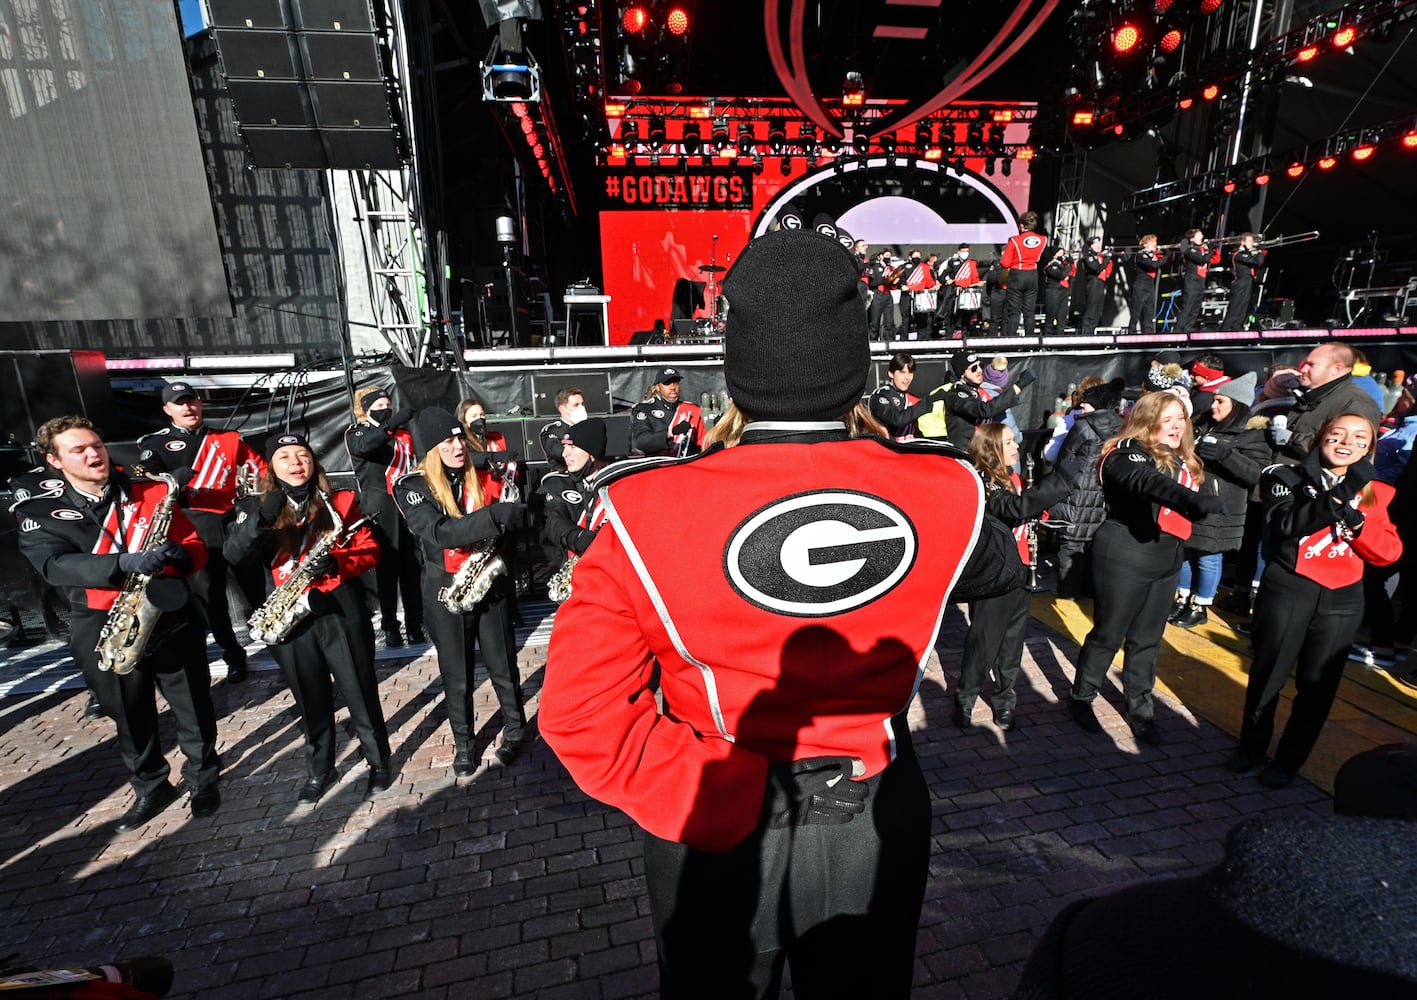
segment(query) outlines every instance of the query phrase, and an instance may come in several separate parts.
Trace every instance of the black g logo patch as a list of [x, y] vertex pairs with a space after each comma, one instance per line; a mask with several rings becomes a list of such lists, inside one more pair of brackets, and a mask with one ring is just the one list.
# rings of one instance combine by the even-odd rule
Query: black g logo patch
[[770, 612], [802, 617], [822, 617], [850, 611], [876, 600], [897, 585], [912, 567], [919, 544], [913, 525], [900, 509], [878, 497], [850, 491], [819, 491], [792, 495], [759, 509], [734, 528], [724, 555], [724, 572], [733, 589], [748, 602]]

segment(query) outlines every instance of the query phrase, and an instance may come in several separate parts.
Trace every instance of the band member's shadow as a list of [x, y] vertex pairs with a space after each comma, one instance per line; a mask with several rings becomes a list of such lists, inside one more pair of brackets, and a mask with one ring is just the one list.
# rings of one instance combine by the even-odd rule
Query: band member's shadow
[[[930, 796], [913, 754], [906, 717], [915, 677], [900, 664], [914, 662], [914, 654], [899, 640], [888, 637], [859, 653], [846, 638], [827, 626], [806, 626], [786, 641], [778, 684], [757, 694], [738, 718], [735, 745], [785, 763], [771, 767], [766, 787], [734, 789], [725, 798], [724, 764], [708, 764], [699, 787], [706, 792], [693, 804], [687, 829], [713, 828], [733, 801], [761, 801], [758, 823], [748, 838], [725, 853], [711, 853], [646, 836], [645, 854], [651, 906], [658, 923], [663, 993], [723, 997], [774, 995], [788, 962], [793, 986], [807, 995], [866, 996], [909, 992], [918, 919], [929, 865]], [[877, 716], [873, 722], [882, 754], [895, 744], [896, 761], [869, 781], [864, 811], [812, 809], [813, 773], [792, 775], [787, 762], [830, 755], [840, 716], [870, 719], [884, 692], [900, 706], [888, 729]]]

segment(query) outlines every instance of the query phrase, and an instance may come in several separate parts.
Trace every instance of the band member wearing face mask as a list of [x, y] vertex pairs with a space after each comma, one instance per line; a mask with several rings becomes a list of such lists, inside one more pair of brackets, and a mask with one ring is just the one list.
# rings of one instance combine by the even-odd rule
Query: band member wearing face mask
[[1182, 245], [1181, 254], [1183, 264], [1182, 295], [1179, 314], [1172, 328], [1175, 332], [1188, 333], [1198, 329], [1205, 283], [1211, 258], [1211, 252], [1205, 241], [1204, 232], [1194, 228], [1187, 231], [1185, 241]]
[[1250, 232], [1241, 233], [1239, 245], [1232, 255], [1232, 279], [1229, 291], [1227, 310], [1220, 328], [1231, 332], [1248, 328], [1252, 305], [1254, 281], [1265, 260], [1268, 251], [1257, 249], [1255, 233]]
[[[397, 510], [392, 494], [393, 484], [414, 467], [413, 437], [407, 427], [414, 411], [408, 408], [394, 409], [390, 393], [380, 386], [360, 391], [356, 401], [356, 421], [345, 433], [345, 443], [358, 484], [361, 508], [373, 518], [372, 529], [379, 548], [375, 577], [381, 620], [380, 626], [387, 646], [424, 642], [420, 574], [416, 544]], [[398, 612], [400, 595], [403, 603], [403, 624], [401, 629]]]
[[1131, 256], [1134, 269], [1130, 309], [1129, 331], [1135, 326], [1143, 333], [1155, 333], [1157, 306], [1156, 297], [1158, 276], [1167, 255], [1158, 248], [1158, 237], [1148, 233], [1141, 238], [1141, 249]]
[[[1029, 591], [1022, 584], [1004, 594], [978, 599], [969, 603], [970, 629], [966, 640], [953, 722], [959, 729], [972, 728], [972, 711], [987, 678], [993, 685], [991, 704], [995, 724], [1004, 731], [1015, 729], [1016, 682], [1019, 675], [1029, 614]], [[1002, 424], [990, 424], [977, 428], [968, 448], [985, 487], [986, 511], [1013, 531], [1019, 563], [1026, 568], [1031, 558], [1027, 536], [1029, 522], [1040, 516], [1048, 507], [1070, 495], [1078, 471], [1061, 463], [1047, 479], [1025, 490], [1019, 475], [1012, 471], [1019, 461], [1019, 446], [1012, 430]]]
[[501, 499], [504, 489], [512, 485], [512, 499], [520, 499], [520, 487], [518, 483], [520, 454], [509, 450], [505, 436], [499, 432], [487, 430], [485, 404], [475, 397], [460, 401], [454, 414], [465, 429], [470, 461], [477, 470], [479, 479], [490, 502]]
[[[160, 691], [177, 721], [178, 742], [186, 759], [182, 770], [194, 816], [209, 816], [219, 808], [216, 718], [210, 695], [205, 638], [199, 606], [183, 580], [202, 568], [208, 553], [196, 530], [180, 508], [173, 509], [165, 543], [143, 550], [168, 486], [145, 479], [132, 480], [112, 467], [104, 440], [85, 416], [63, 416], [46, 421], [38, 430], [38, 449], [60, 483], [17, 504], [19, 549], [47, 584], [57, 588], [69, 604], [70, 652], [106, 715], [117, 724], [117, 743], [137, 798], [115, 826], [120, 831], [138, 828], [175, 801], [180, 791], [168, 782], [170, 769], [161, 744], [156, 692]], [[150, 577], [142, 598], [163, 613], [150, 628], [142, 657], [129, 673], [102, 668], [98, 646], [110, 612], [134, 573]]]
[[698, 405], [680, 400], [681, 372], [672, 366], [659, 370], [655, 383], [647, 391], [644, 400], [632, 409], [630, 431], [631, 447], [648, 456], [668, 455], [682, 458], [702, 451], [705, 430], [701, 411]]
[[[316, 803], [337, 780], [334, 687], [338, 686], [369, 768], [365, 798], [387, 789], [391, 782], [389, 737], [379, 698], [372, 627], [356, 579], [376, 563], [378, 544], [351, 490], [334, 491], [303, 435], [281, 433], [267, 442], [267, 468], [258, 493], [238, 501], [237, 516], [225, 542], [225, 555], [234, 566], [251, 560], [260, 564], [270, 595], [298, 573], [310, 576], [299, 603], [308, 607], [308, 616], [293, 627], [285, 639], [271, 647], [295, 699], [305, 737], [307, 780], [297, 796], [300, 803]], [[337, 541], [323, 556], [310, 553], [336, 525], [339, 518]]]
[[1272, 788], [1290, 784], [1315, 744], [1332, 707], [1352, 642], [1363, 615], [1363, 564], [1386, 565], [1399, 559], [1403, 546], [1387, 514], [1393, 487], [1376, 482], [1370, 457], [1378, 432], [1365, 416], [1346, 413], [1330, 420], [1319, 433], [1315, 446], [1300, 466], [1269, 466], [1260, 477], [1266, 563], [1255, 606], [1251, 633], [1254, 651], [1247, 687], [1239, 745], [1225, 765], [1237, 774], [1264, 765], [1273, 733], [1279, 696], [1292, 673], [1296, 687], [1292, 709], [1272, 760], [1260, 773], [1260, 782]]
[[931, 400], [923, 400], [908, 392], [915, 378], [916, 363], [912, 355], [902, 352], [894, 355], [889, 365], [889, 380], [876, 388], [869, 398], [869, 409], [873, 417], [886, 427], [895, 440], [904, 442], [915, 438], [919, 432], [915, 422], [931, 410]]
[[1171, 392], [1150, 392], [1138, 399], [1117, 435], [1105, 443], [1098, 470], [1109, 514], [1093, 538], [1094, 622], [1080, 653], [1068, 708], [1075, 723], [1087, 733], [1102, 732], [1092, 706], [1119, 647], [1125, 647], [1123, 678], [1127, 722], [1141, 745], [1159, 746], [1163, 739], [1154, 719], [1153, 699], [1159, 643], [1166, 626], [1192, 521], [1225, 508], [1219, 496], [1195, 491], [1204, 474], [1194, 454], [1190, 421], [1183, 402]]
[[566, 428], [561, 450], [567, 465], [566, 471], [547, 475], [541, 479], [540, 490], [545, 496], [545, 523], [542, 534], [543, 540], [563, 557], [582, 554], [594, 539], [599, 523], [592, 523], [591, 512], [595, 505], [594, 477], [601, 467], [607, 445], [607, 433], [604, 421], [592, 418]]
[[170, 425], [138, 439], [139, 463], [149, 474], [170, 473], [185, 487], [184, 498], [188, 515], [209, 551], [206, 566], [191, 578], [191, 586], [202, 605], [212, 637], [223, 651], [228, 681], [238, 684], [247, 678], [247, 655], [233, 632], [227, 593], [227, 565], [221, 554], [225, 528], [233, 512], [238, 476], [244, 468], [254, 478], [264, 472], [264, 460], [234, 431], [215, 431], [204, 423], [204, 404], [190, 384], [176, 381], [162, 389], [163, 411], [171, 421]]
[[556, 393], [555, 404], [559, 415], [557, 419], [548, 423], [541, 428], [538, 435], [542, 449], [553, 470], [565, 469], [565, 464], [560, 457], [561, 441], [565, 430], [568, 426], [584, 421], [588, 417], [583, 390], [573, 387], [563, 387]]
[[471, 612], [459, 613], [448, 610], [438, 596], [471, 557], [478, 543], [500, 540], [523, 523], [526, 509], [524, 503], [489, 503], [472, 471], [463, 427], [451, 412], [435, 407], [420, 412], [415, 419], [414, 436], [422, 458], [414, 470], [396, 483], [394, 497], [423, 554], [423, 597], [425, 621], [437, 652], [455, 750], [452, 768], [456, 777], [470, 777], [478, 767], [472, 749], [474, 650], [479, 643], [504, 718], [502, 741], [495, 754], [502, 764], [510, 764], [521, 750], [525, 719], [511, 613], [511, 582], [505, 574], [493, 581], [487, 595]]
[[1037, 376], [1030, 371], [1023, 372], [1012, 386], [1005, 387], [994, 398], [986, 398], [980, 389], [984, 382], [983, 360], [972, 351], [960, 351], [952, 359], [952, 369], [961, 375], [944, 397], [949, 442], [966, 451], [977, 425], [987, 421], [1001, 418], [1006, 410], [1016, 401], [1022, 390], [1036, 381]]

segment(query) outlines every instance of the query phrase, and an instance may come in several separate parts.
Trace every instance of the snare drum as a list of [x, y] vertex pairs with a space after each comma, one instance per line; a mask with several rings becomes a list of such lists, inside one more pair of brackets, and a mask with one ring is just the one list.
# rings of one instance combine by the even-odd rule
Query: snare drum
[[982, 290], [975, 285], [967, 288], [959, 289], [957, 296], [957, 310], [978, 310], [982, 308]]
[[933, 312], [936, 307], [936, 295], [933, 289], [917, 291], [913, 293], [913, 308], [915, 312]]

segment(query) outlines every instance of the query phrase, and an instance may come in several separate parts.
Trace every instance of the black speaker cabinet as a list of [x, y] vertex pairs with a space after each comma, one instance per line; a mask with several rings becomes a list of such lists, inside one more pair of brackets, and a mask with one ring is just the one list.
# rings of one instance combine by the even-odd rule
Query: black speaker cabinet
[[[219, 28], [214, 31], [225, 73], [228, 79], [289, 80], [302, 80], [304, 75], [300, 67], [294, 36], [278, 30]], [[238, 106], [237, 111], [240, 118], [242, 109]]]
[[307, 88], [301, 81], [232, 80], [228, 86], [234, 105], [241, 109], [242, 121], [248, 126], [278, 126], [315, 128], [316, 119]]
[[213, 28], [271, 28], [283, 30], [288, 27], [285, 14], [286, 6], [283, 0], [207, 0], [208, 22]]
[[347, 128], [390, 129], [391, 121], [386, 89], [382, 81], [354, 83], [332, 82], [315, 82], [309, 85], [319, 125], [323, 128]]
[[330, 31], [373, 32], [374, 26], [369, 0], [289, 0], [296, 24], [303, 31]]
[[109, 416], [110, 398], [108, 378], [104, 355], [99, 351], [0, 352], [0, 430], [20, 444], [29, 445], [36, 440], [38, 427], [51, 418], [71, 414], [86, 416], [101, 428]]
[[574, 371], [574, 372], [532, 374], [531, 378], [534, 416], [551, 420], [559, 416], [555, 401], [557, 394], [562, 387], [575, 387], [582, 391], [588, 415], [605, 416], [612, 413], [610, 374], [605, 372]]
[[382, 84], [383, 80], [376, 37], [372, 34], [320, 33], [307, 33], [299, 35], [308, 75], [313, 80], [375, 81]]

